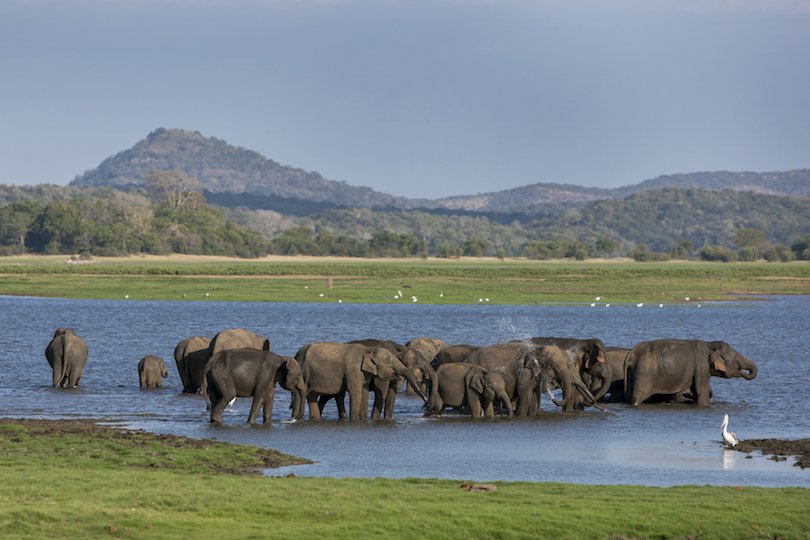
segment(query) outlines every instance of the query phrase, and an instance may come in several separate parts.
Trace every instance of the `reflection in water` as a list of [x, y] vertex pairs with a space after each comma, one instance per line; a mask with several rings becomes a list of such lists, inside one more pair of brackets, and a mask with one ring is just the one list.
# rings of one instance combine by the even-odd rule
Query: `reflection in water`
[[[292, 468], [296, 474], [365, 477], [433, 477], [476, 480], [553, 481], [588, 483], [791, 485], [810, 487], [810, 472], [782, 463], [722, 449], [717, 429], [725, 413], [745, 427], [745, 437], [810, 437], [810, 403], [791, 399], [803, 391], [804, 358], [794, 352], [803, 348], [810, 297], [784, 297], [741, 303], [704, 303], [700, 310], [693, 305], [617, 306], [602, 310], [583, 306], [501, 306], [493, 304], [468, 306], [253, 303], [188, 301], [164, 302], [70, 300], [0, 297], [0, 320], [6, 330], [0, 357], [0, 400], [3, 417], [89, 417], [109, 419], [152, 431], [267, 446], [316, 461], [311, 465]], [[544, 398], [544, 415], [530, 419], [473, 421], [450, 413], [440, 418], [423, 418], [420, 398], [401, 396], [394, 421], [338, 422], [334, 405], [327, 406], [324, 421], [290, 421], [288, 392], [277, 390], [272, 424], [252, 427], [245, 424], [251, 399], [238, 398], [220, 426], [211, 425], [201, 396], [180, 394], [179, 376], [172, 366], [164, 390], [141, 391], [138, 387], [137, 361], [148, 353], [160, 356], [173, 366], [172, 353], [177, 342], [192, 335], [210, 336], [228, 327], [245, 327], [271, 338], [275, 352], [292, 356], [301, 345], [313, 341], [383, 337], [405, 342], [417, 336], [438, 337], [449, 343], [488, 344], [534, 336], [600, 337], [607, 345], [628, 347], [639, 341], [664, 337], [724, 340], [758, 363], [761, 373], [755, 381], [712, 379], [713, 404], [705, 409], [687, 405], [650, 405], [635, 409], [622, 404], [607, 404], [604, 415], [592, 409], [583, 414], [563, 415]], [[44, 351], [55, 327], [70, 326], [87, 340], [91, 352], [79, 390], [52, 390]], [[772, 404], [791, 403], [791, 409]]]

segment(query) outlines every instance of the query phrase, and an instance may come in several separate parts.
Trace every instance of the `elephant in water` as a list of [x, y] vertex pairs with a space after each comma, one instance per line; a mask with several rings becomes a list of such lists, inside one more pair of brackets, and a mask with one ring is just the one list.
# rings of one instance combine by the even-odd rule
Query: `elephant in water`
[[54, 388], [77, 388], [79, 381], [82, 376], [84, 367], [88, 358], [88, 347], [85, 341], [75, 333], [73, 329], [63, 328], [57, 328], [45, 351], [46, 358], [52, 369], [52, 384]]
[[563, 391], [563, 401], [554, 403], [561, 406], [565, 412], [578, 410], [577, 401], [573, 399], [575, 393], [581, 394], [586, 405], [594, 405], [594, 400], [569, 358], [560, 348], [554, 345], [537, 346], [529, 342], [510, 342], [489, 346], [479, 347], [467, 356], [466, 362], [479, 365], [502, 376], [504, 380], [506, 391], [515, 407], [515, 415], [522, 416], [539, 414], [539, 391], [545, 386], [561, 387]]
[[[595, 363], [587, 368], [583, 378], [597, 401], [604, 401], [617, 402], [624, 401], [624, 363], [630, 348], [605, 347], [605, 364]], [[604, 398], [609, 394], [609, 400]]]
[[476, 419], [482, 416], [489, 418], [494, 418], [494, 402], [499, 398], [503, 403], [510, 418], [513, 414], [512, 403], [506, 390], [504, 380], [498, 373], [489, 371], [477, 365], [466, 363], [451, 363], [440, 366], [437, 372], [437, 383], [427, 409], [427, 414], [440, 414], [445, 406], [456, 407], [469, 406], [472, 418]]
[[747, 380], [755, 379], [758, 371], [756, 364], [722, 341], [709, 342], [698, 340], [664, 339], [644, 342], [635, 345], [628, 354], [625, 361], [625, 399], [635, 407], [654, 396], [663, 394], [672, 396], [683, 395], [691, 396], [699, 406], [709, 406], [711, 396], [710, 377], [714, 376], [727, 378], [741, 377]]
[[[294, 355], [301, 365], [307, 390], [307, 399], [311, 419], [319, 418], [323, 401], [319, 402], [320, 397], [336, 397], [340, 418], [344, 417], [343, 396], [348, 391], [350, 404], [349, 419], [367, 419], [369, 390], [374, 389], [375, 393], [380, 392], [379, 396], [375, 395], [375, 406], [373, 417], [379, 417], [385, 391], [389, 388], [391, 382], [404, 376], [419, 394], [418, 382], [412, 373], [393, 353], [382, 347], [373, 347], [364, 345], [333, 342], [315, 342], [304, 346]], [[419, 395], [426, 400], [424, 394]]]
[[276, 382], [292, 393], [292, 410], [301, 409], [306, 391], [299, 363], [294, 358], [278, 355], [273, 352], [252, 348], [226, 350], [215, 354], [207, 364], [203, 379], [202, 390], [210, 404], [211, 422], [221, 422], [223, 412], [227, 404], [235, 397], [254, 397], [247, 422], [254, 425], [260, 405], [262, 407], [264, 424], [271, 420]]
[[204, 367], [209, 358], [208, 349], [211, 342], [210, 338], [199, 336], [195, 336], [180, 341], [174, 351], [174, 356], [183, 388], [183, 393], [197, 393], [202, 382]]
[[478, 348], [478, 346], [466, 344], [455, 344], [442, 347], [431, 360], [431, 366], [436, 370], [442, 365], [448, 363], [464, 362], [471, 352]]
[[[435, 371], [429, 363], [427, 358], [417, 349], [390, 340], [372, 339], [365, 339], [349, 342], [356, 344], [360, 344], [371, 347], [381, 347], [386, 349], [396, 356], [408, 369], [419, 384], [418, 395], [427, 396], [436, 377]], [[401, 375], [390, 382], [387, 389], [383, 389], [379, 384], [380, 378], [376, 377], [375, 392], [375, 400], [373, 410], [375, 414], [381, 409], [386, 419], [392, 418], [396, 399], [405, 377]], [[413, 391], [412, 385], [408, 384], [409, 390]], [[381, 398], [385, 403], [377, 403]]]
[[168, 372], [165, 361], [161, 358], [151, 355], [147, 355], [140, 360], [138, 364], [139, 381], [141, 389], [154, 388], [163, 388], [162, 378], [168, 378]]

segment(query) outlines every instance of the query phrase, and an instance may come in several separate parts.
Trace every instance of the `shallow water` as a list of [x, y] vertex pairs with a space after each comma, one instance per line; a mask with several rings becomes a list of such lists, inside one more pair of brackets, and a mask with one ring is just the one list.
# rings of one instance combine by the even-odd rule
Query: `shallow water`
[[[597, 484], [810, 486], [810, 471], [784, 463], [721, 448], [720, 423], [726, 412], [739, 438], [810, 438], [810, 406], [803, 392], [809, 370], [805, 352], [810, 319], [810, 297], [775, 297], [744, 302], [650, 306], [536, 306], [297, 303], [178, 302], [82, 300], [0, 297], [0, 320], [6, 330], [0, 355], [0, 416], [56, 418], [85, 417], [104, 418], [149, 431], [256, 444], [311, 459], [317, 463], [267, 473], [343, 477], [430, 477], [477, 480], [554, 481]], [[713, 404], [705, 409], [683, 404], [633, 407], [609, 403], [604, 414], [592, 409], [583, 414], [565, 415], [544, 404], [545, 415], [532, 419], [474, 421], [463, 417], [422, 418], [419, 398], [399, 397], [393, 421], [344, 422], [337, 420], [334, 405], [328, 405], [324, 421], [288, 421], [289, 394], [278, 390], [271, 426], [248, 426], [245, 422], [251, 400], [239, 398], [221, 426], [210, 425], [202, 398], [183, 394], [172, 356], [177, 341], [192, 335], [210, 336], [229, 327], [245, 327], [270, 338], [275, 352], [291, 355], [305, 342], [383, 337], [403, 342], [418, 336], [440, 337], [449, 343], [489, 344], [534, 336], [600, 337], [607, 345], [628, 347], [639, 341], [669, 337], [727, 341], [759, 365], [759, 375], [755, 381], [712, 379]], [[91, 353], [78, 390], [52, 390], [44, 352], [55, 327], [70, 326], [87, 341]], [[171, 373], [163, 390], [141, 391], [138, 387], [137, 362], [148, 353], [166, 358]]]

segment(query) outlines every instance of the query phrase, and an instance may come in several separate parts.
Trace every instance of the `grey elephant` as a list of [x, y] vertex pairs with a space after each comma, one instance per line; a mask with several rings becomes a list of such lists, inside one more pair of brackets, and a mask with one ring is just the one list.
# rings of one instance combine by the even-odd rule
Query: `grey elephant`
[[[318, 402], [321, 397], [336, 397], [340, 418], [345, 417], [343, 402], [345, 393], [349, 392], [349, 418], [353, 420], [368, 418], [369, 390], [373, 389], [383, 394], [390, 386], [390, 382], [402, 376], [418, 389], [418, 383], [411, 372], [393, 353], [382, 347], [371, 347], [360, 344], [353, 344], [333, 342], [315, 342], [303, 346], [295, 355], [301, 366], [307, 391], [307, 399], [311, 419], [320, 418], [322, 401]], [[381, 395], [375, 401], [374, 417], [379, 417], [385, 396]], [[419, 395], [425, 400], [425, 395]]]
[[[424, 359], [426, 359], [430, 363], [438, 352], [448, 345], [442, 340], [437, 338], [421, 337], [417, 337], [405, 343], [405, 346], [410, 348], [420, 353]], [[405, 393], [411, 393], [412, 391], [410, 385], [408, 385]], [[423, 386], [422, 390], [425, 391], [427, 390], [426, 386]]]
[[141, 389], [156, 388], [163, 388], [163, 384], [162, 379], [168, 377], [168, 372], [165, 361], [161, 358], [153, 355], [147, 355], [140, 360], [138, 364], [139, 383]]
[[221, 423], [224, 409], [234, 397], [253, 397], [247, 422], [254, 425], [260, 407], [262, 407], [264, 424], [271, 420], [276, 383], [292, 393], [292, 407], [294, 411], [301, 406], [306, 392], [300, 366], [296, 360], [290, 357], [278, 355], [270, 351], [250, 348], [224, 350], [215, 354], [206, 365], [202, 387], [207, 400], [210, 404], [210, 421]]
[[83, 370], [88, 358], [88, 347], [84, 339], [77, 335], [73, 329], [65, 328], [57, 328], [45, 351], [45, 356], [52, 369], [52, 384], [54, 388], [77, 388], [83, 373]]
[[508, 416], [512, 418], [513, 410], [511, 401], [506, 389], [503, 377], [499, 373], [489, 371], [478, 365], [466, 363], [449, 363], [438, 367], [436, 387], [431, 395], [431, 399], [427, 409], [427, 414], [440, 414], [445, 406], [456, 407], [469, 406], [472, 418], [476, 419], [482, 416], [489, 418], [494, 418], [494, 403], [498, 398], [502, 401]]
[[605, 364], [594, 363], [586, 370], [582, 380], [586, 383], [597, 401], [619, 402], [624, 401], [624, 362], [630, 349], [617, 347], [605, 347]]
[[723, 341], [709, 342], [698, 340], [663, 339], [644, 342], [635, 345], [627, 355], [625, 362], [625, 399], [635, 407], [656, 395], [690, 395], [699, 406], [706, 406], [710, 404], [711, 395], [710, 376], [729, 378], [741, 377], [747, 380], [753, 380], [758, 374], [757, 365]]
[[[577, 338], [543, 337], [534, 337], [529, 340], [535, 346], [555, 345], [567, 356], [568, 369], [579, 374], [580, 379], [595, 377], [602, 381], [602, 386], [596, 389], [596, 395], [604, 395], [610, 386], [606, 381], [606, 366], [605, 345], [600, 339], [592, 338], [583, 339]], [[570, 394], [572, 402], [566, 404], [567, 410], [580, 410], [584, 408], [585, 397], [577, 391]]]
[[529, 342], [511, 342], [489, 346], [479, 347], [467, 356], [466, 362], [482, 366], [488, 370], [498, 373], [503, 377], [507, 393], [515, 408], [515, 414], [519, 416], [534, 415], [539, 414], [540, 394], [542, 387], [558, 387], [563, 389], [563, 401], [554, 401], [566, 412], [578, 410], [576, 401], [571, 397], [578, 392], [583, 396], [585, 405], [594, 405], [593, 396], [587, 388], [566, 354], [558, 347], [553, 345], [537, 346]]
[[455, 344], [442, 347], [431, 360], [431, 365], [435, 370], [443, 364], [447, 363], [464, 362], [471, 352], [478, 348], [478, 346], [466, 344]]
[[182, 393], [196, 393], [199, 389], [202, 382], [204, 367], [209, 358], [208, 349], [212, 339], [201, 336], [193, 336], [179, 342], [175, 348], [174, 352], [174, 356], [183, 388]]
[[[349, 342], [374, 347], [382, 347], [388, 350], [393, 354], [409, 369], [415, 380], [419, 382], [418, 393], [421, 397], [427, 395], [436, 376], [435, 371], [429, 363], [427, 358], [417, 349], [390, 340], [380, 339], [365, 339]], [[376, 400], [383, 399], [382, 410], [386, 419], [392, 418], [396, 399], [405, 377], [400, 375], [398, 378], [390, 381], [388, 389], [382, 389], [379, 384], [380, 378], [376, 378], [375, 393], [375, 400], [373, 409], [376, 413], [379, 408]], [[414, 390], [412, 386], [408, 384], [409, 389]]]
[[271, 343], [267, 337], [256, 334], [249, 330], [240, 328], [234, 328], [221, 331], [214, 336], [209, 346], [209, 357], [223, 350], [246, 348], [253, 348], [267, 351], [272, 350]]

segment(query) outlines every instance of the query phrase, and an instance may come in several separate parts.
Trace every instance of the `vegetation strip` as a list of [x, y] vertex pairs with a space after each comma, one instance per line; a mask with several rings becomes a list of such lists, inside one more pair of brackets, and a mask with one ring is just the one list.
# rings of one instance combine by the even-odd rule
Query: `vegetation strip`
[[[512, 538], [797, 538], [807, 536], [806, 510], [810, 504], [810, 489], [691, 486], [665, 488], [630, 486], [589, 486], [548, 483], [474, 482], [420, 479], [342, 479], [244, 475], [249, 469], [268, 465], [259, 456], [268, 450], [95, 426], [87, 421], [0, 420], [0, 466], [3, 472], [0, 496], [0, 535], [6, 538], [157, 538], [213, 536], [220, 538], [353, 538], [371, 535], [404, 538], [454, 538], [485, 537]], [[289, 463], [288, 457], [280, 457], [278, 463]]]
[[[52, 297], [160, 300], [194, 300], [259, 301], [391, 303], [400, 302], [459, 304], [479, 303], [520, 304], [583, 302], [592, 303], [599, 296], [602, 305], [625, 302], [680, 303], [733, 299], [758, 294], [810, 294], [810, 262], [784, 264], [752, 263], [721, 264], [715, 263], [557, 262], [460, 260], [444, 261], [413, 259], [357, 262], [328, 258], [299, 261], [269, 258], [259, 261], [218, 260], [214, 262], [177, 257], [170, 260], [146, 258], [101, 259], [89, 264], [63, 264], [64, 258], [9, 257], [0, 259], [0, 294], [48, 296]], [[138, 279], [137, 295], [132, 286], [133, 275]]]

